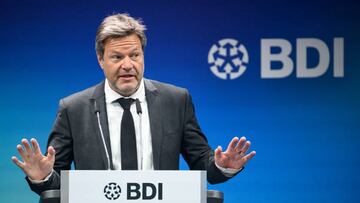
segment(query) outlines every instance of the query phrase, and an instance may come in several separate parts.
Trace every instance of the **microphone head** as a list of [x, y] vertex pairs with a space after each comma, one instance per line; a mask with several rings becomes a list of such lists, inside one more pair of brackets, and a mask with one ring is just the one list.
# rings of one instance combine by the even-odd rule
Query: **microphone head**
[[93, 100], [94, 105], [93, 103], [94, 107], [94, 113], [97, 114], [95, 113], [100, 113], [100, 110], [98, 105], [97, 104], [96, 100]]
[[137, 114], [142, 114], [142, 110], [140, 102], [138, 98], [137, 97], [135, 101], [136, 105]]

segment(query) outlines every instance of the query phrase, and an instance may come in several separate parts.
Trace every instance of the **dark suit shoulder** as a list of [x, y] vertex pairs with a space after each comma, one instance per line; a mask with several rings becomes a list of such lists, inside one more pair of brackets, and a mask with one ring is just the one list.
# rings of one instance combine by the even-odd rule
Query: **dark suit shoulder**
[[158, 93], [162, 95], [175, 96], [184, 96], [189, 94], [187, 89], [185, 88], [176, 86], [172, 84], [161, 82], [154, 80], [145, 79], [145, 86], [149, 89], [153, 88], [148, 86], [150, 86], [153, 85]]
[[70, 95], [62, 99], [63, 104], [67, 107], [75, 107], [81, 105], [88, 104], [90, 99], [93, 98], [95, 98], [99, 96], [104, 96], [104, 82], [102, 82], [98, 84], [83, 90]]

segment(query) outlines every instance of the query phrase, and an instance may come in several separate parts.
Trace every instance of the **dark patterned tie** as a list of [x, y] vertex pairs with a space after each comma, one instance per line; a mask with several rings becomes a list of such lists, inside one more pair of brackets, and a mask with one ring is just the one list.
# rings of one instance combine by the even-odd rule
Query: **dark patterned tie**
[[134, 123], [132, 115], [130, 111], [130, 107], [131, 105], [134, 101], [134, 99], [128, 99], [120, 98], [118, 101], [124, 110], [121, 123], [121, 166], [122, 170], [138, 170], [137, 157], [136, 140]]

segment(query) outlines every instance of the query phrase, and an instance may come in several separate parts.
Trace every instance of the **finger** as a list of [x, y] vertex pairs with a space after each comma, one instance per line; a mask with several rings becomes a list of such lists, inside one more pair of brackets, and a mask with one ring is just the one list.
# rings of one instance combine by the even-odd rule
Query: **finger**
[[246, 143], [245, 143], [243, 148], [241, 149], [241, 153], [243, 154], [247, 154], [246, 153], [250, 147], [251, 143], [250, 141], [246, 141]]
[[256, 151], [253, 151], [247, 155], [243, 157], [245, 159], [245, 163], [249, 161], [251, 159], [256, 155]]
[[32, 145], [34, 153], [37, 154], [41, 154], [41, 150], [39, 145], [36, 139], [32, 138], [30, 141]]
[[28, 159], [27, 154], [26, 153], [22, 147], [21, 145], [17, 145], [17, 149], [23, 161], [29, 160]]
[[31, 148], [29, 143], [27, 139], [22, 139], [22, 143], [24, 146], [27, 154], [30, 155], [34, 152], [33, 151]]
[[240, 151], [241, 153], [242, 148], [243, 148], [246, 141], [246, 137], [242, 136], [244, 137], [241, 137], [239, 141], [235, 147], [235, 151], [239, 153]]
[[11, 158], [14, 163], [19, 167], [22, 169], [24, 168], [24, 163], [23, 163], [20, 161], [19, 161], [17, 157], [14, 156]]
[[230, 142], [226, 151], [234, 151], [236, 145], [239, 139], [238, 137], [234, 137]]

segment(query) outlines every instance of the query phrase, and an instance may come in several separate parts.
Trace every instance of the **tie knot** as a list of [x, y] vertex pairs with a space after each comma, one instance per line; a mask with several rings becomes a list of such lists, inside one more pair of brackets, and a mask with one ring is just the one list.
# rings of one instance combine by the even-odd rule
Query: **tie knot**
[[134, 101], [134, 99], [128, 98], [129, 99], [121, 98], [119, 99], [118, 100], [119, 104], [121, 105], [124, 110], [130, 110], [130, 107], [131, 105]]

